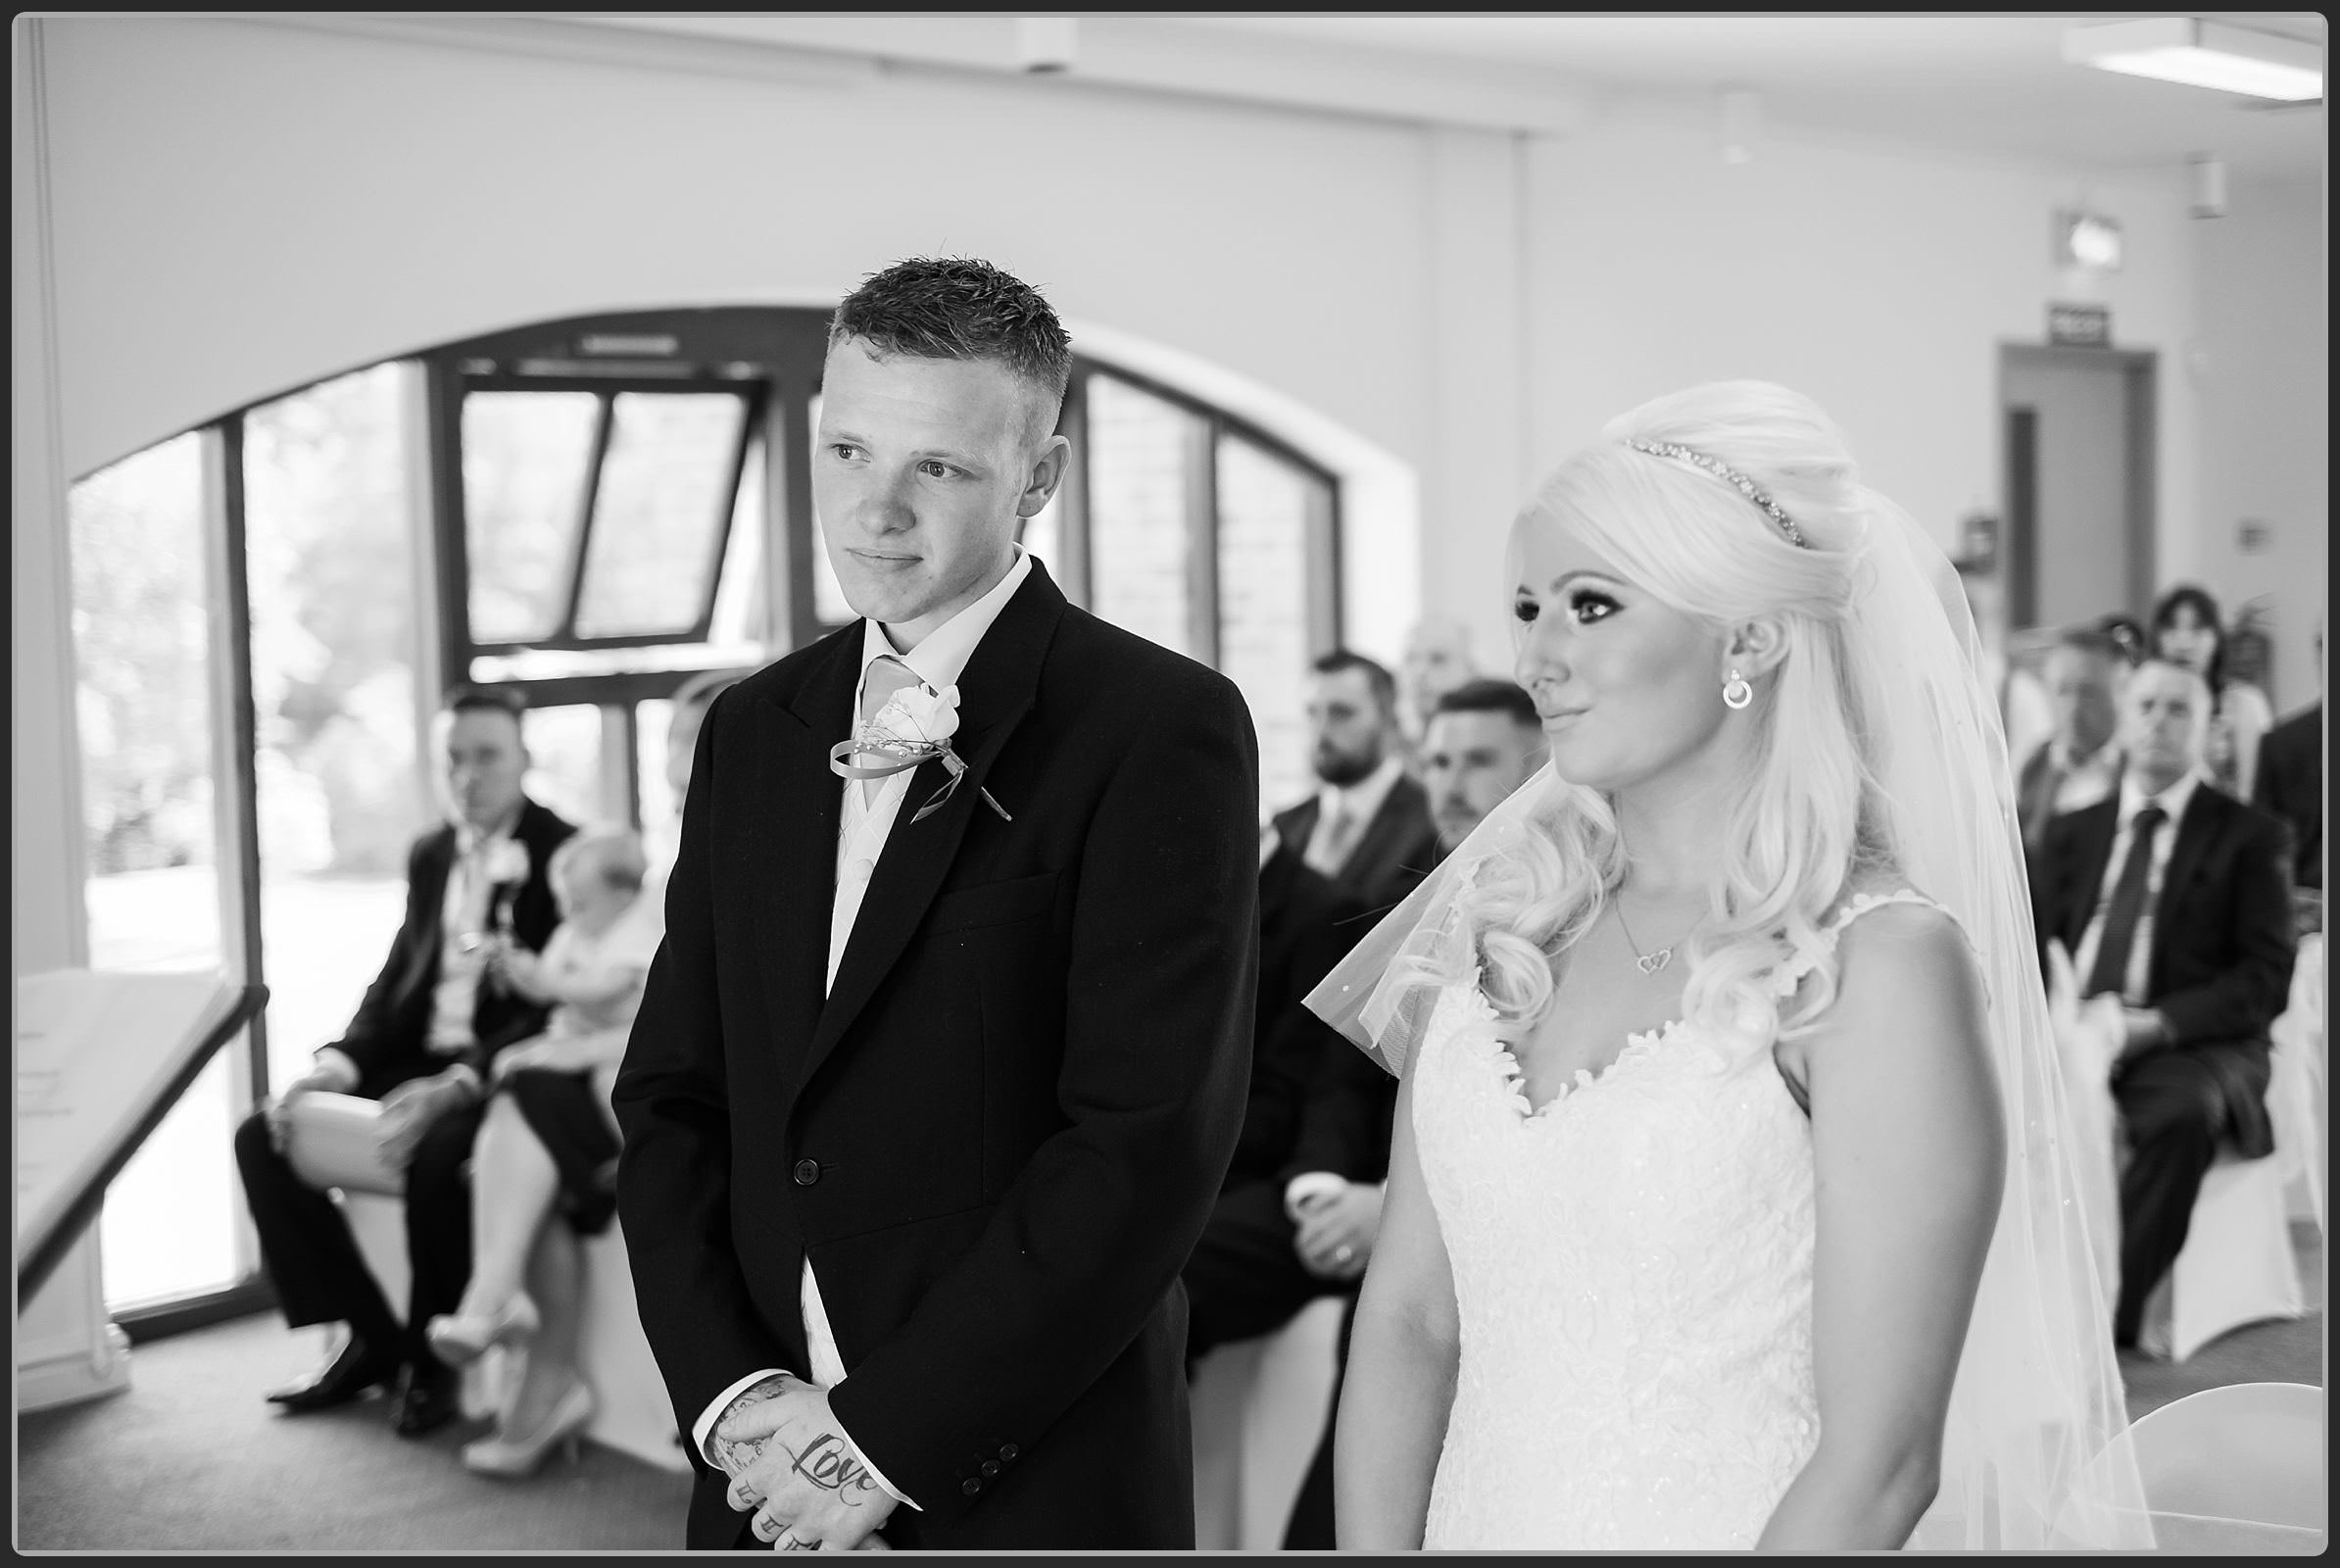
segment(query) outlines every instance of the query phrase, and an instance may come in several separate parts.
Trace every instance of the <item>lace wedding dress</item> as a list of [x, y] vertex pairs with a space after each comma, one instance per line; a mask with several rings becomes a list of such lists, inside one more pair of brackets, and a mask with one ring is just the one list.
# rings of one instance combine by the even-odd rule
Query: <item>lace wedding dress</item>
[[[1424, 1037], [1414, 1084], [1413, 1134], [1453, 1274], [1461, 1337], [1456, 1392], [1429, 1506], [1425, 1544], [1430, 1549], [1626, 1550], [1751, 1547], [1819, 1437], [1812, 1347], [1814, 1171], [1809, 1124], [1767, 1051], [1736, 1050], [1681, 1021], [1633, 1038], [1611, 1065], [1532, 1107], [1487, 1000], [1474, 981], [1444, 990]], [[1851, 919], [1885, 903], [1930, 901], [1906, 892], [1856, 899], [1824, 931], [1830, 945]], [[1810, 960], [1778, 979], [1784, 996], [1807, 974]]]

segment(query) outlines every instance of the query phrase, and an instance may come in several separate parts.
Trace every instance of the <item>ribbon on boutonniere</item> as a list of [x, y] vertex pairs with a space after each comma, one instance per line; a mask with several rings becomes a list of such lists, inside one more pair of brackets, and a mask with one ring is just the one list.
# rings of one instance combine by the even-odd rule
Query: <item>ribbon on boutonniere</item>
[[491, 888], [491, 924], [495, 930], [509, 934], [512, 924], [512, 909], [520, 886], [528, 880], [531, 870], [530, 857], [525, 846], [513, 837], [494, 839], [485, 846], [481, 869]]
[[[955, 791], [968, 766], [950, 744], [958, 724], [956, 685], [937, 690], [922, 683], [900, 690], [850, 738], [831, 748], [831, 772], [848, 779], [878, 779], [910, 770], [930, 760], [941, 760], [950, 777], [912, 815], [913, 824], [941, 808]], [[1013, 819], [988, 790], [978, 786], [980, 797], [1004, 822]]]

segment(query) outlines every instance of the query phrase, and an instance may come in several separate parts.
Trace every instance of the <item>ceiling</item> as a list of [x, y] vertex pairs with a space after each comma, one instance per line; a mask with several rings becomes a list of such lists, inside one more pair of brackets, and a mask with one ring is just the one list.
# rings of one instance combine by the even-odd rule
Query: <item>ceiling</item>
[[[1606, 118], [1662, 117], [1680, 123], [1716, 124], [1723, 88], [1756, 93], [1759, 130], [2054, 163], [2086, 173], [2178, 167], [2198, 153], [2218, 156], [2237, 179], [2319, 179], [2325, 167], [2323, 104], [2283, 106], [2066, 63], [2060, 46], [2067, 26], [2138, 15], [1540, 15], [1078, 13], [1069, 70], [1038, 80], [1132, 87], [1423, 122], [1569, 136]], [[899, 66], [992, 74], [1026, 70], [1018, 24], [1039, 20], [992, 12], [585, 14], [514, 24], [535, 37], [625, 34], [668, 52], [694, 50], [697, 70], [771, 69], [777, 60], [828, 61], [830, 70]], [[2217, 13], [2219, 21], [2324, 44], [2325, 23], [2315, 13]], [[335, 17], [341, 27], [417, 26], [417, 22]]]
[[[2181, 164], [2193, 153], [2217, 154], [2241, 177], [2314, 177], [2324, 170], [2323, 105], [2266, 107], [2235, 95], [2121, 75], [2063, 61], [2060, 42], [2066, 26], [2146, 14], [1792, 16], [1353, 15], [1178, 17], [1182, 25], [1229, 36], [1263, 36], [1395, 53], [1427, 61], [1544, 72], [1613, 112], [1652, 109], [1695, 110], [1725, 86], [1756, 90], [1766, 125], [2121, 169]], [[2324, 20], [2309, 13], [2223, 13], [2219, 21], [2323, 44]]]

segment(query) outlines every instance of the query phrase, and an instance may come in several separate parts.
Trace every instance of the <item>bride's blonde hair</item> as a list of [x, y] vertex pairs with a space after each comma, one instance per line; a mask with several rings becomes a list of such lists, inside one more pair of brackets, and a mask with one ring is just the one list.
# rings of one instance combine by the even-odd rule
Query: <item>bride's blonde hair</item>
[[[1712, 383], [1657, 399], [1610, 421], [1600, 442], [1572, 455], [1535, 493], [1514, 528], [1558, 526], [1609, 560], [1636, 586], [1720, 632], [1760, 620], [1776, 626], [1783, 653], [1772, 670], [1751, 678], [1753, 703], [1729, 721], [1751, 726], [1753, 761], [1729, 808], [1726, 848], [1706, 920], [1686, 945], [1685, 1018], [1769, 1042], [1809, 1023], [1834, 1000], [1837, 967], [1824, 950], [1819, 929], [1851, 885], [1890, 864], [1889, 817], [1877, 787], [1870, 684], [1847, 657], [1845, 630], [1862, 565], [1868, 504], [1840, 431], [1809, 399], [1768, 382]], [[1541, 1016], [1555, 992], [1552, 962], [1596, 921], [1627, 870], [1612, 806], [1598, 790], [1563, 783], [1515, 856], [1479, 865], [1457, 906], [1476, 940], [1483, 986], [1501, 1016], [1525, 1024]], [[1630, 444], [1686, 448], [1753, 482], [1788, 519], [1785, 527], [1729, 480], [1683, 456], [1652, 454]], [[1776, 1008], [1771, 977], [1799, 951], [1819, 957], [1812, 983]]]

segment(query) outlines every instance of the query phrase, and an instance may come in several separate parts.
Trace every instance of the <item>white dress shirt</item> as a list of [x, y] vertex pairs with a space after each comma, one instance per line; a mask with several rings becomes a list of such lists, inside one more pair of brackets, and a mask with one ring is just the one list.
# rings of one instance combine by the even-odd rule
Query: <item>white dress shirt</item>
[[[457, 848], [443, 894], [439, 978], [434, 988], [426, 1037], [427, 1050], [447, 1059], [476, 1091], [480, 1086], [469, 1065], [454, 1060], [474, 1043], [473, 1023], [485, 956], [476, 939], [487, 930], [495, 889], [486, 876], [488, 861], [499, 844], [511, 842], [521, 812], [516, 807], [508, 818], [484, 835], [466, 822], [456, 822]], [[330, 1045], [313, 1053], [314, 1064], [342, 1078], [345, 1087], [354, 1089], [363, 1077], [354, 1059]]]
[[[916, 770], [904, 770], [877, 780], [842, 779], [843, 797], [825, 992], [833, 983], [876, 864]], [[1017, 545], [1012, 566], [999, 584], [906, 652], [897, 649], [883, 626], [865, 619], [860, 682], [856, 684], [853, 711], [857, 718], [870, 665], [882, 656], [898, 657], [925, 684], [938, 690], [957, 684], [979, 642], [1030, 573], [1030, 560]], [[808, 1380], [826, 1391], [847, 1377], [807, 1253], [801, 1278], [801, 1305], [810, 1364]], [[718, 1396], [694, 1425], [694, 1439], [704, 1455], [711, 1428], [730, 1402], [751, 1386], [783, 1370], [769, 1367], [748, 1374]], [[891, 1495], [916, 1509], [918, 1505], [887, 1481], [855, 1446], [855, 1456]]]
[[[1332, 876], [1354, 851], [1365, 830], [1404, 772], [1402, 759], [1390, 754], [1366, 777], [1348, 786], [1322, 783], [1318, 794], [1319, 815], [1308, 844], [1303, 849], [1303, 862]], [[1337, 817], [1345, 817], [1348, 840], [1340, 861], [1327, 865], [1327, 853]]]
[[2116, 792], [2122, 773], [2123, 758], [2117, 744], [2109, 740], [2088, 758], [2074, 760], [2061, 741], [2049, 741], [2048, 762], [2059, 778], [2056, 793], [2050, 808], [2052, 814], [2063, 814], [2096, 805]]
[[2145, 1007], [2156, 911], [2180, 821], [2200, 779], [2199, 772], [2190, 772], [2156, 796], [2147, 796], [2130, 774], [2121, 782], [2117, 830], [2097, 896], [2096, 906], [2074, 956], [2074, 970], [2084, 983], [2092, 973], [2111, 900], [2129, 852], [2135, 817], [2148, 802], [2158, 804], [2166, 816], [2155, 837], [2143, 908], [2134, 932], [2121, 991], [2121, 1001], [2129, 1006]]

